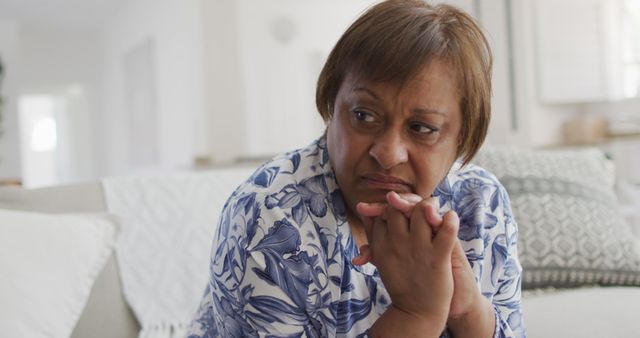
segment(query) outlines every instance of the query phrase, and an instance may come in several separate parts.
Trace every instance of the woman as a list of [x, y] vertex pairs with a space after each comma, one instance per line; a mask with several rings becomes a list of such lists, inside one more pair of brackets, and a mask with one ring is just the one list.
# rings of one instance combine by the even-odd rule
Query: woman
[[212, 251], [210, 282], [192, 328], [192, 337], [255, 337], [259, 336], [316, 337], [350, 336], [433, 337], [451, 335], [457, 337], [524, 337], [520, 306], [520, 269], [516, 247], [517, 231], [505, 190], [491, 173], [469, 163], [483, 142], [490, 117], [491, 54], [485, 36], [469, 16], [448, 5], [432, 6], [418, 0], [382, 2], [368, 10], [346, 31], [332, 51], [319, 77], [316, 99], [319, 112], [327, 123], [326, 134], [308, 147], [279, 156], [261, 167], [231, 195], [223, 211]]

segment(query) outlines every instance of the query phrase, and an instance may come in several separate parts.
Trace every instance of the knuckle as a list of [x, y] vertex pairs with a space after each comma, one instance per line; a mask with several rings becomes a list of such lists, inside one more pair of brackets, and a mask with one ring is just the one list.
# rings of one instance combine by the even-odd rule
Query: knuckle
[[450, 211], [448, 211], [445, 215], [445, 224], [452, 226], [457, 228], [459, 224], [459, 218], [456, 212], [452, 210]]
[[421, 201], [420, 201], [419, 205], [422, 209], [426, 210], [428, 206], [430, 206], [437, 210], [439, 209], [439, 203], [437, 199], [433, 197], [428, 197], [430, 198], [426, 198]]
[[426, 200], [422, 200], [417, 204], [413, 211], [412, 216], [424, 215], [424, 213], [428, 210], [428, 206], [430, 205]]
[[421, 200], [418, 204], [421, 208], [425, 208], [429, 205], [432, 205], [432, 201], [431, 203], [430, 198], [428, 198]]
[[428, 198], [428, 199], [433, 206], [437, 209], [439, 209], [440, 205], [440, 201], [439, 198], [435, 197], [433, 197]]

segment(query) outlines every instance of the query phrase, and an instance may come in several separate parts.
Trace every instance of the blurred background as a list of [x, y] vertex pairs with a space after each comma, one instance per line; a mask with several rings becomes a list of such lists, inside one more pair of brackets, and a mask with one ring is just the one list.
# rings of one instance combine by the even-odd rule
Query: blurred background
[[[315, 109], [315, 80], [329, 52], [345, 28], [374, 1], [363, 0], [0, 0], [0, 115], [0, 183], [34, 187], [94, 180], [102, 176], [198, 169], [259, 160], [306, 145], [322, 133], [324, 126]], [[640, 0], [459, 0], [445, 2], [461, 7], [475, 17], [487, 32], [494, 54], [493, 117], [487, 144], [539, 147], [598, 146], [613, 158], [620, 178], [640, 185]]]

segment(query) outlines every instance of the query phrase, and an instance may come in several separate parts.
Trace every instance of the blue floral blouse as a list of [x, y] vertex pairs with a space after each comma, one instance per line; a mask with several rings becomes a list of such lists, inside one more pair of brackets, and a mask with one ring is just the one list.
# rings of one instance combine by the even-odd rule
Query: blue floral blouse
[[[359, 254], [346, 219], [346, 210], [328, 156], [325, 139], [321, 138], [306, 148], [282, 155], [264, 164], [245, 182], [239, 186], [225, 204], [214, 241], [210, 264], [210, 280], [198, 311], [191, 325], [189, 337], [364, 337], [375, 321], [385, 312], [391, 301], [375, 267], [369, 263], [360, 267], [352, 265], [351, 260]], [[452, 209], [460, 215], [459, 237], [483, 295], [492, 301], [496, 315], [495, 337], [525, 337], [520, 305], [521, 268], [516, 249], [517, 230], [506, 191], [493, 175], [481, 168], [470, 164], [462, 168], [455, 166], [433, 194], [439, 198], [442, 212]]]

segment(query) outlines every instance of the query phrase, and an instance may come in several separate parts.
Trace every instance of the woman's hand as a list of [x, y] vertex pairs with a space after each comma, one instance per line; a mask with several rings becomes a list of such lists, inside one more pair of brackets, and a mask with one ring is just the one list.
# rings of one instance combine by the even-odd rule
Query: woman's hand
[[[418, 328], [426, 328], [438, 335], [444, 329], [447, 319], [454, 288], [451, 260], [453, 249], [457, 241], [457, 234], [459, 221], [457, 215], [452, 211], [440, 219], [438, 232], [434, 233], [429, 223], [433, 217], [433, 206], [426, 201], [420, 202], [412, 206], [410, 217], [405, 217], [409, 210], [400, 207], [397, 194], [393, 193], [388, 195], [389, 205], [381, 210], [382, 215], [368, 218], [366, 226], [372, 263], [376, 265], [392, 301], [391, 311], [394, 315], [394, 324]], [[371, 329], [376, 333], [389, 328], [382, 320]]]
[[[373, 221], [376, 217], [382, 217], [386, 209], [387, 205], [386, 203], [366, 203], [362, 202], [357, 204], [357, 211], [363, 223], [365, 230], [368, 242], [371, 243], [371, 232]], [[415, 194], [407, 193], [399, 194], [394, 192], [387, 195], [387, 199], [390, 200], [393, 206], [404, 214], [406, 218], [410, 218], [416, 204], [424, 199], [420, 196]], [[353, 264], [358, 265], [363, 265], [371, 261], [372, 258], [369, 244], [364, 244], [359, 249], [359, 255], [352, 260]], [[432, 223], [433, 219], [428, 221]], [[434, 198], [433, 201], [438, 202]], [[429, 213], [427, 214], [431, 215], [434, 213]], [[437, 209], [435, 213], [437, 216]]]
[[[432, 236], [436, 236], [449, 214], [456, 214], [451, 211], [443, 217], [438, 214], [439, 207], [437, 199], [431, 198], [423, 200], [420, 196], [412, 194], [397, 195], [394, 191], [387, 195], [388, 204], [376, 204], [361, 203], [357, 206], [358, 212], [363, 220], [370, 245], [363, 245], [360, 249], [360, 255], [353, 259], [353, 263], [357, 265], [365, 264], [370, 260], [374, 265], [377, 261], [373, 259], [374, 252], [371, 251], [372, 241], [376, 240], [371, 234], [372, 222], [377, 218], [384, 217], [386, 209], [391, 209], [402, 214], [405, 218], [410, 219], [419, 203], [423, 205], [424, 218], [430, 227]], [[452, 249], [450, 262], [453, 279], [454, 288], [448, 312], [449, 326], [456, 326], [459, 321], [488, 309], [493, 313], [491, 305], [486, 298], [482, 296], [476, 284], [474, 273], [469, 264], [461, 244], [456, 237]], [[457, 215], [454, 221], [458, 222]], [[456, 235], [457, 237], [457, 223], [456, 225]]]

